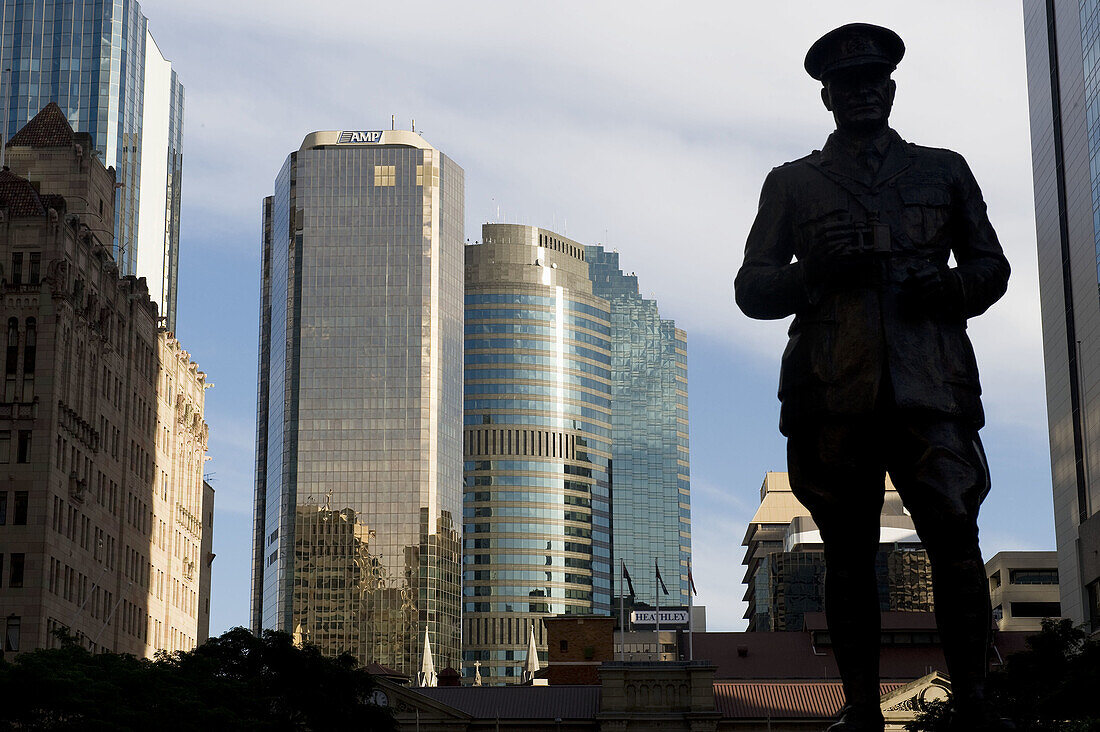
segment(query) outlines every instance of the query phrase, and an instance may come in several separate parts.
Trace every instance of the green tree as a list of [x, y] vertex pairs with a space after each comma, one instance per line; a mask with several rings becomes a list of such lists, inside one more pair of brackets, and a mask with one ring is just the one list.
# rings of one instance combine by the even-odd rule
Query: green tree
[[[1003, 668], [991, 673], [988, 685], [989, 697], [1006, 718], [1014, 722], [1019, 732], [1100, 732], [1100, 643], [1067, 620], [1055, 621], [1044, 621], [1042, 631], [1027, 640], [1028, 649], [1007, 657]], [[947, 728], [947, 705], [932, 705], [906, 728], [911, 732], [944, 732]]]
[[0, 725], [11, 730], [105, 730], [158, 728], [163, 731], [229, 729], [271, 732], [338, 729], [395, 730], [396, 725], [388, 711], [369, 702], [374, 687], [369, 675], [357, 667], [353, 657], [327, 658], [312, 646], [296, 647], [287, 634], [268, 630], [259, 638], [243, 628], [235, 628], [189, 652], [160, 653], [153, 661], [122, 654], [92, 654], [66, 638], [59, 649], [37, 650], [17, 656], [12, 662], [0, 662], [0, 686], [7, 700], [0, 707]]

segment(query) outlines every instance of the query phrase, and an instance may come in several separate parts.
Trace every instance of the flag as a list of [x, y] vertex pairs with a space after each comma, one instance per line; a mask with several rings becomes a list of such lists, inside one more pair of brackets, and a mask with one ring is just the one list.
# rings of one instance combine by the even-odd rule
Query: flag
[[622, 575], [628, 585], [630, 597], [635, 597], [635, 592], [633, 586], [631, 578], [625, 566], [625, 560], [621, 560], [622, 562]]
[[655, 559], [656, 579], [661, 589], [665, 595], [670, 595], [661, 576], [656, 558]]
[[694, 584], [691, 570], [689, 565], [688, 574], [688, 578], [690, 587], [692, 594], [697, 596], [697, 591]]

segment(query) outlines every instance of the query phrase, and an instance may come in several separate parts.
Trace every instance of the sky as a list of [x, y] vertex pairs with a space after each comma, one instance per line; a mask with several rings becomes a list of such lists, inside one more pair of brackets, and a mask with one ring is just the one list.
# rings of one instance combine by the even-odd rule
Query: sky
[[995, 485], [980, 519], [985, 556], [1007, 549], [1054, 549], [1053, 516], [1041, 345], [1022, 15], [1020, 4], [1003, 0], [830, 2], [471, 2], [363, 3], [358, 1], [212, 0], [143, 0], [152, 34], [186, 87], [182, 221], [177, 335], [216, 386], [207, 392], [206, 419], [211, 428], [209, 474], [216, 496], [211, 634], [249, 622], [259, 288], [261, 203], [286, 157], [311, 130], [387, 129], [394, 114], [399, 129], [412, 126], [466, 170], [466, 237], [477, 240], [484, 222], [524, 223], [550, 228], [585, 244], [599, 243], [620, 252], [623, 270], [637, 272], [642, 292], [688, 332], [694, 576], [711, 630], [743, 630], [743, 538], [766, 471], [785, 470], [785, 443], [778, 430], [776, 386], [787, 321], [750, 321], [733, 305], [732, 286], [764, 176], [773, 167], [819, 149], [834, 126], [802, 64], [806, 49], [823, 33], [846, 22], [873, 22], [898, 31], [909, 49], [894, 76], [899, 86], [891, 124], [909, 141], [958, 151], [968, 158], [1014, 272], [1006, 297], [969, 327], [983, 377], [988, 425], [983, 433]]

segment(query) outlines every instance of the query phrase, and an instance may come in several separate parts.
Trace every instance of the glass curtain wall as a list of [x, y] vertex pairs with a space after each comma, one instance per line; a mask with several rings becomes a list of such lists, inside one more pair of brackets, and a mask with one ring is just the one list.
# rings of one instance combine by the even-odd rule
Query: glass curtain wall
[[583, 246], [542, 228], [486, 223], [481, 243], [466, 247], [465, 354], [464, 646], [463, 675], [471, 679], [479, 671], [485, 684], [519, 682], [532, 632], [542, 665], [546, 663], [546, 631], [541, 619], [551, 614], [608, 614], [610, 607], [610, 535], [609, 531], [611, 346], [607, 303], [592, 294]]
[[276, 181], [275, 195], [265, 202], [258, 445], [253, 626], [285, 630], [333, 655], [349, 651], [363, 664], [377, 662], [411, 675], [419, 670], [425, 632], [429, 635], [436, 668], [459, 665], [461, 453], [459, 430], [461, 414], [463, 171], [412, 133], [399, 133], [420, 141], [418, 145], [317, 145], [292, 153]]
[[656, 600], [655, 559], [671, 595], [660, 597], [661, 606], [688, 605], [688, 571], [691, 559], [687, 339], [686, 332], [675, 327], [674, 321], [660, 319], [657, 301], [640, 296], [637, 275], [624, 273], [619, 264], [619, 253], [592, 245], [586, 249], [593, 292], [610, 302], [612, 357], [612, 455], [615, 468], [613, 499], [613, 567], [625, 562], [637, 594], [628, 600], [652, 606]]

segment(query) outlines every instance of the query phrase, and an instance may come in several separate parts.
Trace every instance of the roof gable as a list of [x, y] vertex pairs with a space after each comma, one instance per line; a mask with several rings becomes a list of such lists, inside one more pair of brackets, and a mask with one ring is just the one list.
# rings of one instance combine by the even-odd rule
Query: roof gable
[[54, 102], [50, 102], [41, 110], [8, 141], [6, 147], [21, 146], [27, 146], [36, 148], [72, 146], [74, 138], [74, 131], [60, 107]]

